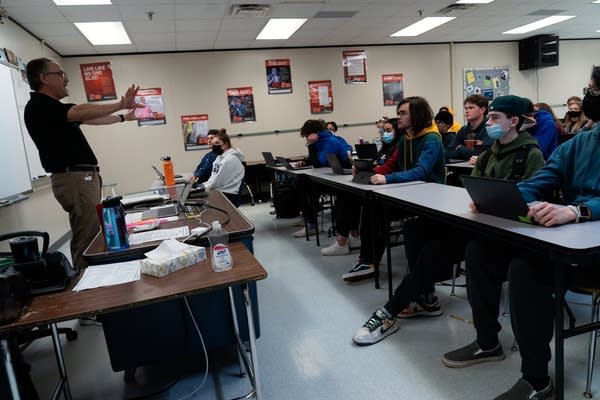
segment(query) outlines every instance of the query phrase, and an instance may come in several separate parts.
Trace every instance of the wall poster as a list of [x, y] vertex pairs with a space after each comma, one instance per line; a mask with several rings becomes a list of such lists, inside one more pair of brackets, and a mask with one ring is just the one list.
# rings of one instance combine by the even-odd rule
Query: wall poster
[[97, 62], [99, 63], [80, 64], [80, 69], [86, 95], [88, 102], [92, 102], [117, 99], [117, 95], [113, 78], [110, 62]]
[[354, 50], [352, 51], [343, 51], [343, 59], [344, 75], [345, 83], [349, 84], [352, 83], [367, 83], [366, 68], [366, 51], [362, 50]]
[[252, 87], [243, 87], [239, 88], [227, 88], [227, 98], [229, 109], [230, 119], [232, 123], [239, 123], [243, 122], [256, 121]]
[[290, 60], [288, 59], [274, 59], [272, 60], [265, 60], [266, 73], [268, 90], [268, 94], [292, 93], [292, 86]]
[[135, 99], [137, 103], [144, 106], [140, 108], [136, 108], [135, 114], [138, 119], [138, 126], [142, 126], [166, 124], [166, 120], [164, 110], [164, 105], [162, 95], [162, 88], [149, 88], [147, 89], [139, 89]]
[[463, 78], [464, 98], [474, 94], [480, 94], [487, 98], [490, 102], [495, 98], [499, 96], [510, 94], [509, 90], [510, 76], [510, 66], [503, 67], [477, 68], [465, 68]]
[[182, 115], [181, 117], [184, 146], [186, 151], [191, 150], [203, 149], [208, 148], [207, 140], [208, 126], [208, 114], [196, 114], [194, 115]]
[[330, 80], [324, 80], [320, 81], [308, 81], [309, 93], [309, 98], [311, 114], [316, 114], [329, 113], [333, 112], [333, 103], [332, 84]]
[[394, 74], [382, 74], [383, 100], [383, 106], [389, 106], [398, 105], [404, 97], [403, 82], [403, 73], [396, 73]]

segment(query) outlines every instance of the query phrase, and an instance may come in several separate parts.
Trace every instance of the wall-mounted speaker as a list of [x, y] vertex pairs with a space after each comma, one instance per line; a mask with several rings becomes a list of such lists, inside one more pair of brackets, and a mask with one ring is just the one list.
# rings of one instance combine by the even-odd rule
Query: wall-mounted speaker
[[519, 70], [542, 68], [559, 65], [559, 37], [555, 35], [539, 35], [519, 41]]

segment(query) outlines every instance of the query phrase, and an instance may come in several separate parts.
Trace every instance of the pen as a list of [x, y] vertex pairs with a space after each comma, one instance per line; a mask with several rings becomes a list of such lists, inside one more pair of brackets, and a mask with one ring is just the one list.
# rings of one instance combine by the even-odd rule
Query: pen
[[167, 222], [168, 222], [168, 219], [162, 218], [164, 219], [153, 219], [141, 221], [137, 221], [126, 224], [126, 227], [127, 229], [132, 228], [138, 226], [144, 225], [152, 223], [157, 222], [160, 224]]
[[450, 316], [455, 319], [462, 321], [466, 323], [473, 324], [473, 321], [453, 314], [452, 314]]

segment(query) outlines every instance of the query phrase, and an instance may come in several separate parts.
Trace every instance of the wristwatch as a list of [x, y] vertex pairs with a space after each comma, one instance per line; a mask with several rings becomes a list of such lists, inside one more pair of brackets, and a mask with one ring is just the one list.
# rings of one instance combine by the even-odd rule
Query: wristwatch
[[578, 210], [579, 218], [578, 217], [578, 222], [582, 222], [591, 220], [591, 213], [589, 209], [586, 205], [582, 204], [576, 206]]

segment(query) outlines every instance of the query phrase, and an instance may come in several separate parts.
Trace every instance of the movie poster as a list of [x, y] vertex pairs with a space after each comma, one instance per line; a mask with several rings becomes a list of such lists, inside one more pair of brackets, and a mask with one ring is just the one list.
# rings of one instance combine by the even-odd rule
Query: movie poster
[[138, 126], [142, 126], [166, 124], [163, 99], [162, 96], [162, 88], [149, 88], [147, 89], [139, 89], [135, 99], [138, 104], [143, 105], [143, 107], [137, 108], [136, 107], [135, 114], [138, 119]]
[[117, 95], [113, 78], [110, 62], [97, 62], [99, 63], [80, 64], [80, 69], [88, 102], [92, 102], [117, 99]]
[[382, 74], [383, 98], [383, 106], [391, 106], [398, 105], [404, 97], [403, 86], [403, 73], [398, 73], [394, 74]]
[[252, 87], [243, 87], [239, 88], [227, 88], [227, 98], [229, 109], [230, 119], [232, 123], [239, 123], [243, 122], [256, 121]]
[[333, 112], [333, 103], [332, 84], [330, 80], [324, 80], [320, 81], [308, 81], [311, 114], [316, 114], [329, 113]]
[[204, 149], [208, 147], [207, 139], [208, 127], [208, 114], [197, 114], [195, 115], [182, 115], [181, 117], [183, 138], [184, 142], [185, 150], [191, 150]]
[[344, 75], [345, 83], [349, 84], [356, 83], [367, 83], [366, 68], [366, 51], [362, 50], [356, 50], [354, 51], [343, 51], [343, 59]]
[[292, 93], [292, 86], [290, 62], [290, 59], [275, 59], [271, 60], [265, 60], [266, 74], [267, 79], [268, 93], [271, 94]]

